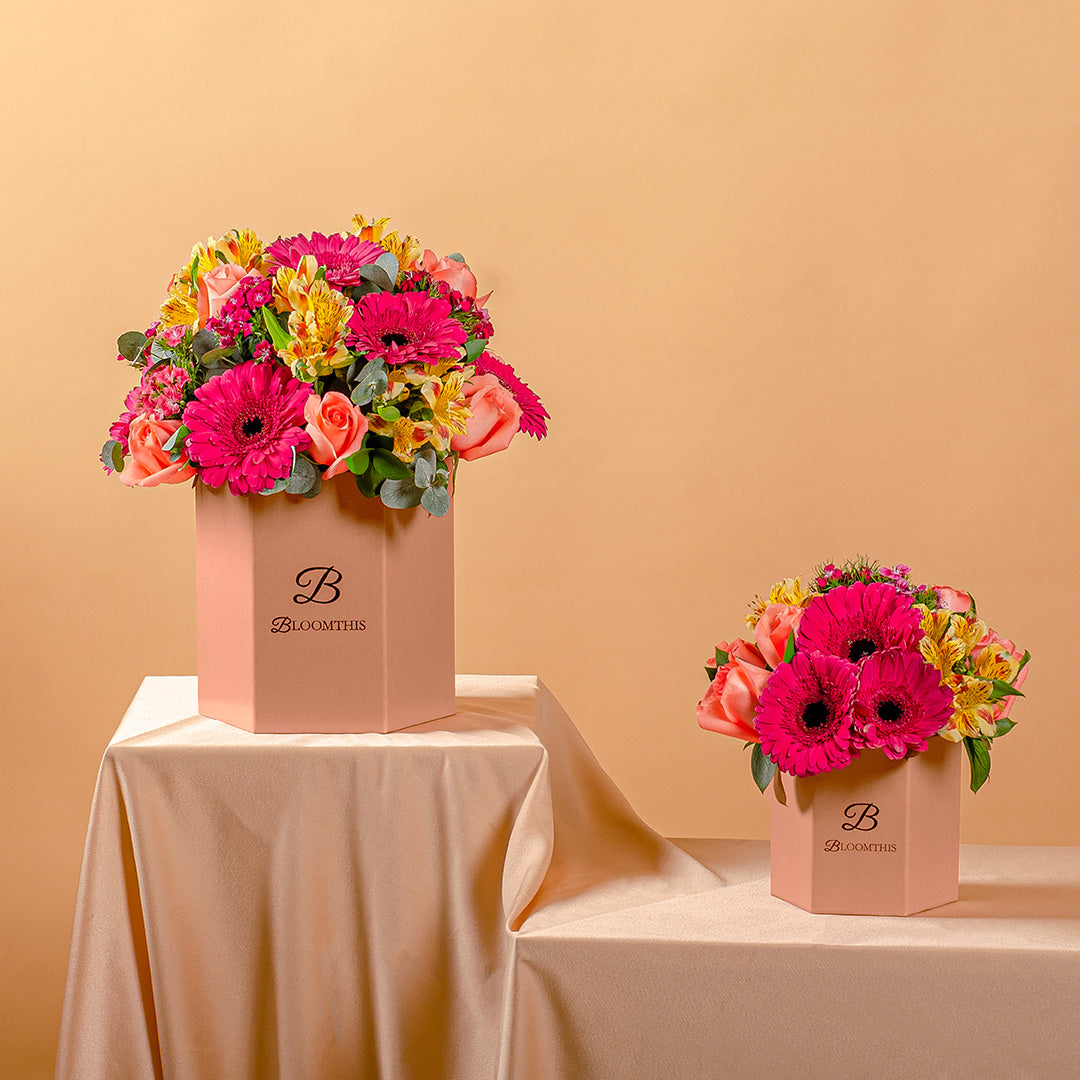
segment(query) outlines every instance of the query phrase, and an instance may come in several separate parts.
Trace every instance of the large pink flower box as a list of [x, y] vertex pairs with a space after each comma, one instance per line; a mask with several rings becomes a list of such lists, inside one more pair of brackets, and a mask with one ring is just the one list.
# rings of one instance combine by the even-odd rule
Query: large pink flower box
[[891, 761], [880, 751], [866, 751], [846, 768], [803, 778], [783, 776], [784, 803], [772, 793], [770, 866], [771, 894], [813, 913], [881, 915], [907, 915], [958, 899], [961, 746], [933, 737], [927, 750], [900, 761]]
[[286, 494], [237, 496], [196, 483], [197, 583], [197, 660], [200, 713], [253, 732], [389, 732], [454, 713], [454, 581], [452, 513], [437, 519], [422, 509], [392, 510], [358, 492], [350, 474], [327, 481], [318, 497], [307, 500]]

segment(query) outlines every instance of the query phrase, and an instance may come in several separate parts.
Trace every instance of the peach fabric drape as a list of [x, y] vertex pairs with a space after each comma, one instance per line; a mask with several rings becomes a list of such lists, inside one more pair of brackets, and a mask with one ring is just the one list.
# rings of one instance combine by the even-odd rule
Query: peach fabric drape
[[96, 788], [78, 897], [57, 1071], [58, 1080], [228, 1080], [495, 1077], [507, 1047], [507, 1006], [514, 934], [527, 914], [567, 909], [598, 912], [717, 887], [714, 875], [642, 824], [601, 769], [556, 701], [535, 677], [459, 677], [456, 716], [389, 735], [253, 735], [197, 715], [194, 678], [147, 678], [106, 751]]
[[758, 841], [664, 841], [638, 819], [595, 761], [563, 711], [536, 678], [459, 677], [457, 716], [391, 735], [254, 736], [196, 716], [193, 678], [147, 679], [105, 754], [93, 807], [77, 907], [57, 1080], [457, 1080], [866, 1079], [1031, 1080], [1080, 1074], [1080, 848], [962, 848], [960, 902], [904, 919], [810, 915], [768, 895], [768, 845]]

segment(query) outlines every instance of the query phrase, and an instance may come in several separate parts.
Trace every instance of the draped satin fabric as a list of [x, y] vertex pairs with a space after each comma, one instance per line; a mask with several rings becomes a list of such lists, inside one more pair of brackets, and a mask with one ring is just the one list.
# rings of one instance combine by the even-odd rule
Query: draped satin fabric
[[390, 735], [253, 735], [197, 715], [193, 678], [147, 678], [106, 751], [96, 788], [80, 882], [57, 1069], [58, 1080], [198, 1080], [497, 1077], [509, 1056], [514, 942], [526, 918], [542, 925], [718, 888], [716, 876], [643, 824], [598, 765], [558, 703], [535, 677], [459, 677], [457, 715]]

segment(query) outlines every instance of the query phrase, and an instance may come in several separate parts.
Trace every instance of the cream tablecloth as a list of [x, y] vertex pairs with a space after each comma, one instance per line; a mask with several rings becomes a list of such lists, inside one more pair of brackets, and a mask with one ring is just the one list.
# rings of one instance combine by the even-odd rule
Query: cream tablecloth
[[388, 736], [254, 736], [196, 716], [194, 679], [147, 679], [106, 752], [95, 796], [79, 893], [57, 1072], [58, 1080], [337, 1080], [621, 1080], [714, 1079], [827, 1080], [1080, 1078], [1080, 849], [964, 848], [960, 902], [908, 919], [808, 915], [768, 895], [767, 844], [752, 841], [665, 841], [642, 824], [596, 763], [561, 708], [534, 677], [462, 677], [456, 717]]
[[91, 814], [78, 898], [57, 1068], [58, 1080], [306, 1080], [493, 1078], [508, 1047], [506, 1008], [515, 932], [529, 913], [572, 906], [595, 913], [717, 887], [712, 873], [643, 825], [599, 766], [556, 701], [534, 677], [459, 677], [456, 716], [390, 735], [253, 735], [197, 715], [194, 678], [147, 678], [104, 755]]

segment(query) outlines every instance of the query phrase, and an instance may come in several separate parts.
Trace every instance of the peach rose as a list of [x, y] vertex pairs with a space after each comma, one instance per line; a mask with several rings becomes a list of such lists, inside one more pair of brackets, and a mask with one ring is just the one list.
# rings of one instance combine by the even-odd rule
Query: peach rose
[[782, 660], [790, 634], [795, 631], [805, 609], [797, 606], [773, 603], [767, 605], [759, 619], [754, 631], [757, 644], [764, 659], [774, 669]]
[[144, 413], [137, 416], [131, 421], [128, 437], [130, 459], [118, 477], [126, 486], [145, 487], [184, 482], [196, 474], [185, 453], [175, 462], [170, 462], [170, 452], [163, 450], [163, 446], [182, 424], [179, 419], [157, 420]]
[[251, 272], [234, 263], [223, 263], [201, 276], [198, 285], [197, 311], [198, 315], [198, 327], [204, 327], [208, 319], [217, 317], [224, 304], [245, 277], [254, 276]]
[[320, 398], [313, 394], [306, 399], [304, 413], [307, 423], [305, 429], [312, 441], [308, 452], [314, 461], [329, 466], [324, 474], [326, 480], [348, 469], [346, 459], [359, 450], [369, 424], [360, 407], [356, 406], [342, 393], [330, 390]]
[[942, 608], [951, 612], [964, 613], [970, 610], [972, 602], [971, 594], [946, 586], [934, 586], [933, 589]]
[[472, 414], [467, 421], [466, 432], [452, 437], [451, 448], [459, 453], [463, 460], [469, 461], [505, 450], [520, 427], [521, 409], [512, 395], [493, 374], [488, 373], [473, 377], [463, 388]]
[[457, 260], [446, 258], [438, 259], [431, 250], [425, 250], [421, 260], [421, 267], [433, 281], [445, 281], [451, 289], [471, 299], [476, 297], [477, 282], [475, 276], [465, 263]]
[[761, 741], [754, 727], [756, 707], [761, 693], [771, 674], [764, 666], [764, 661], [758, 648], [740, 639], [726, 649], [720, 645], [729, 655], [728, 663], [719, 668], [697, 708], [697, 716], [700, 727], [755, 743]]

